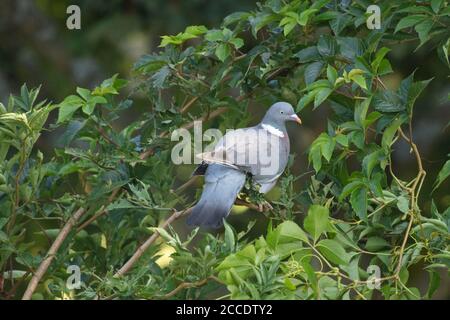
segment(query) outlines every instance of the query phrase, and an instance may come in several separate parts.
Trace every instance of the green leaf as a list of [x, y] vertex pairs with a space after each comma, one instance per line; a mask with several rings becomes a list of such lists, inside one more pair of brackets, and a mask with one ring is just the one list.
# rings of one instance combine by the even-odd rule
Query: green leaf
[[308, 211], [308, 215], [304, 220], [304, 227], [307, 232], [312, 236], [315, 243], [322, 233], [326, 231], [329, 226], [329, 222], [328, 220], [329, 216], [329, 212], [328, 208], [318, 205], [311, 205]]
[[62, 102], [58, 105], [59, 109], [57, 124], [65, 121], [71, 118], [74, 112], [81, 107], [84, 103], [84, 102], [79, 96], [73, 95], [69, 95], [71, 96], [66, 97], [63, 102]]
[[82, 109], [84, 113], [88, 115], [92, 114], [97, 104], [106, 104], [107, 102], [106, 98], [105, 98], [101, 96], [91, 96], [86, 103], [83, 104]]
[[327, 67], [327, 78], [332, 85], [334, 85], [338, 76], [336, 69], [333, 66], [329, 65]]
[[327, 140], [323, 143], [321, 145], [322, 156], [329, 162], [331, 159], [336, 143], [334, 139], [327, 135], [326, 136]]
[[229, 55], [230, 57], [231, 51], [231, 50], [230, 46], [226, 43], [220, 43], [217, 47], [215, 51], [215, 53], [218, 59], [222, 62], [224, 62]]
[[119, 94], [118, 90], [119, 90], [127, 84], [127, 81], [123, 79], [119, 79], [117, 73], [110, 78], [103, 81], [101, 85], [97, 87], [93, 90], [92, 95], [97, 96], [102, 96], [110, 94], [114, 95], [118, 95]]
[[358, 124], [361, 128], [365, 129], [364, 121], [366, 118], [367, 113], [371, 102], [371, 97], [367, 98], [361, 102], [362, 101], [358, 101], [355, 106], [354, 119], [357, 125]]
[[383, 47], [382, 48], [378, 50], [375, 56], [375, 58], [372, 62], [371, 64], [372, 70], [373, 71], [376, 73], [377, 73], [378, 69], [386, 54], [391, 51], [389, 48]]
[[319, 39], [317, 47], [320, 54], [324, 57], [330, 57], [335, 55], [337, 46], [336, 40], [332, 37], [327, 35], [321, 35]]
[[171, 71], [169, 67], [168, 66], [164, 66], [151, 77], [151, 80], [154, 87], [159, 89], [163, 88], [166, 82], [166, 81], [171, 73]]
[[346, 198], [356, 189], [361, 186], [364, 186], [363, 182], [362, 182], [358, 180], [350, 182], [346, 185], [345, 186], [339, 196], [339, 200], [340, 202], [344, 200]]
[[417, 82], [412, 83], [408, 91], [407, 102], [407, 107], [410, 113], [412, 109], [416, 100], [424, 89], [428, 86], [428, 84], [434, 79], [427, 79], [429, 80], [425, 80]]
[[364, 76], [360, 75], [354, 75], [351, 79], [362, 88], [367, 90], [366, 80], [365, 80]]
[[251, 14], [247, 12], [235, 12], [225, 17], [223, 23], [224, 26], [228, 26], [232, 24], [237, 22], [246, 20]]
[[429, 40], [430, 39], [429, 34], [434, 24], [434, 22], [432, 19], [428, 19], [420, 23], [415, 26], [415, 29], [418, 34], [420, 41], [420, 45], [419, 47]]
[[309, 62], [317, 60], [321, 58], [321, 57], [318, 50], [316, 46], [312, 46], [301, 50], [294, 55], [294, 57], [297, 57], [300, 61], [301, 62]]
[[394, 32], [395, 33], [401, 30], [415, 25], [426, 19], [426, 16], [424, 15], [410, 15], [412, 16], [407, 16], [401, 19], [397, 25]]
[[310, 283], [312, 288], [316, 293], [317, 296], [317, 294], [318, 280], [314, 269], [306, 259], [302, 259], [301, 261], [300, 259], [300, 263], [307, 276], [307, 278]]
[[225, 232], [224, 239], [225, 243], [226, 243], [229, 250], [234, 251], [236, 243], [235, 234], [233, 230], [229, 224], [224, 221]]
[[335, 136], [335, 138], [336, 142], [340, 144], [341, 146], [348, 147], [349, 145], [348, 136], [345, 135], [341, 133], [340, 133]]
[[316, 247], [319, 251], [322, 254], [331, 262], [337, 265], [348, 265], [349, 261], [350, 261], [350, 257], [339, 242], [329, 239], [324, 239], [317, 243]]
[[146, 54], [148, 55], [144, 55], [134, 64], [133, 69], [145, 72], [151, 72], [159, 70], [162, 67], [167, 64], [166, 58], [158, 55], [152, 55]]
[[375, 95], [374, 104], [376, 110], [383, 112], [396, 112], [400, 111], [405, 110], [405, 105], [400, 96], [395, 92], [391, 90], [384, 90], [379, 92]]
[[83, 114], [84, 113], [88, 115], [92, 114], [95, 108], [95, 104], [93, 103], [91, 103], [87, 102], [89, 103], [84, 103], [82, 107]]
[[205, 38], [206, 40], [211, 42], [224, 41], [225, 39], [225, 38], [221, 30], [210, 30], [205, 36]]
[[450, 160], [447, 160], [446, 162], [438, 174], [437, 178], [435, 182], [435, 187], [434, 185], [433, 191], [437, 189], [442, 183], [444, 181], [450, 176]]
[[294, 29], [297, 24], [297, 20], [295, 18], [289, 17], [284, 17], [280, 22], [280, 26], [284, 26], [283, 28], [283, 32], [284, 36], [286, 36]]
[[91, 96], [91, 94], [90, 90], [84, 88], [78, 87], [77, 86], [76, 92], [86, 101], [88, 101]]
[[330, 95], [333, 91], [331, 88], [323, 88], [319, 90], [318, 90], [314, 98], [314, 109], [321, 105]]
[[323, 133], [312, 143], [308, 158], [311, 164], [312, 161], [314, 169], [318, 172], [321, 167], [321, 158], [322, 156], [329, 162], [333, 153], [336, 143], [335, 139], [334, 139], [327, 134]]
[[429, 284], [427, 292], [427, 296], [429, 300], [430, 299], [434, 296], [433, 295], [439, 287], [440, 283], [440, 276], [438, 272], [431, 270], [428, 271], [429, 277]]
[[353, 131], [349, 133], [348, 138], [349, 136], [349, 141], [355, 145], [357, 147], [362, 150], [364, 149], [365, 143], [365, 138], [364, 134], [362, 130], [356, 130], [358, 131]]
[[308, 10], [304, 10], [300, 15], [298, 20], [298, 24], [299, 24], [302, 26], [306, 26], [307, 23], [309, 19], [310, 15], [318, 11], [318, 9], [306, 9]]
[[321, 62], [313, 62], [307, 66], [305, 70], [304, 77], [306, 85], [310, 85], [312, 83], [317, 79], [321, 72], [323, 65], [323, 63]]
[[404, 196], [401, 196], [397, 198], [397, 206], [400, 211], [404, 213], [408, 213], [409, 211], [409, 199]]
[[305, 95], [302, 96], [297, 105], [296, 110], [298, 112], [302, 110], [310, 103], [314, 100], [315, 96], [318, 92], [319, 91], [314, 90], [310, 92], [309, 92]]
[[278, 16], [276, 14], [268, 13], [258, 13], [248, 19], [252, 28], [252, 33], [255, 38], [257, 38], [257, 35], [258, 31], [270, 23], [277, 20]]
[[391, 246], [390, 245], [387, 241], [382, 238], [375, 236], [368, 238], [368, 239], [365, 246], [366, 250], [370, 251], [371, 252], [376, 252], [386, 248], [388, 248]]
[[381, 160], [384, 159], [384, 155], [383, 150], [379, 149], [367, 155], [363, 158], [362, 166], [365, 173], [368, 178], [372, 177], [371, 176], [372, 171], [376, 166], [380, 164]]
[[350, 199], [350, 202], [354, 211], [355, 211], [358, 217], [362, 220], [366, 221], [367, 219], [367, 208], [368, 204], [367, 195], [368, 191], [366, 187], [361, 187], [352, 191]]
[[238, 49], [242, 47], [243, 45], [244, 47], [244, 40], [240, 38], [233, 38], [228, 41], [228, 42], [232, 44], [235, 48], [236, 49]]
[[397, 118], [384, 130], [382, 138], [382, 146], [386, 153], [389, 153], [390, 148], [395, 134], [400, 127], [404, 122], [406, 118], [401, 116]]
[[195, 25], [193, 26], [189, 26], [185, 29], [185, 33], [191, 34], [197, 36], [201, 35], [207, 32], [208, 30], [205, 26], [201, 25]]
[[329, 23], [331, 28], [336, 36], [340, 34], [346, 27], [352, 23], [352, 17], [347, 14], [337, 14], [334, 19], [332, 19]]
[[295, 223], [291, 221], [285, 221], [277, 227], [279, 234], [280, 241], [283, 238], [293, 239], [302, 241], [308, 243], [308, 238], [304, 231]]

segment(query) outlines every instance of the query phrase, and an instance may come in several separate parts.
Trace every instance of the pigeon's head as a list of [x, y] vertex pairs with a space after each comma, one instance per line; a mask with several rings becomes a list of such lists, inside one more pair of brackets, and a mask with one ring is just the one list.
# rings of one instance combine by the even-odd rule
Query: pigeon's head
[[262, 122], [271, 125], [282, 125], [288, 121], [294, 121], [301, 124], [301, 120], [295, 112], [291, 104], [284, 102], [277, 102], [270, 107], [265, 116]]

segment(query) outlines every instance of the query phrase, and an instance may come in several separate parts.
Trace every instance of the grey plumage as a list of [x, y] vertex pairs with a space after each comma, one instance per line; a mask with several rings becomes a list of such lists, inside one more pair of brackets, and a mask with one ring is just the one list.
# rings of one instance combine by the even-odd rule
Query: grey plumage
[[190, 225], [204, 226], [212, 228], [217, 228], [221, 227], [223, 219], [228, 215], [238, 194], [242, 188], [246, 179], [246, 175], [244, 172], [218, 164], [209, 164], [205, 173], [205, 182], [203, 191], [199, 201], [186, 221]]
[[218, 142], [213, 151], [198, 155], [204, 162], [194, 171], [193, 175], [205, 175], [205, 184], [200, 200], [193, 209], [191, 215], [187, 218], [187, 223], [192, 226], [200, 226], [212, 228], [218, 228], [222, 226], [223, 220], [229, 213], [237, 196], [245, 182], [246, 174], [251, 174], [255, 182], [261, 185], [260, 192], [266, 193], [272, 189], [279, 177], [283, 172], [287, 164], [290, 147], [285, 122], [292, 121], [301, 122], [290, 104], [284, 102], [280, 102], [271, 106], [259, 125], [252, 127], [230, 131]]

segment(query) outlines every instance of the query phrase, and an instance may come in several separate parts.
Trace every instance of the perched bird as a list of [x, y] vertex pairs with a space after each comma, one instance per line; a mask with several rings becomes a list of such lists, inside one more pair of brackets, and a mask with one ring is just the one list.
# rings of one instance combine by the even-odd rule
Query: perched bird
[[228, 131], [218, 142], [212, 151], [196, 155], [203, 161], [192, 175], [205, 175], [205, 182], [201, 198], [195, 206], [187, 220], [188, 225], [212, 228], [218, 228], [222, 226], [224, 218], [229, 214], [238, 194], [244, 186], [247, 174], [251, 175], [254, 182], [260, 184], [260, 193], [266, 193], [271, 190], [283, 172], [287, 164], [290, 148], [290, 143], [285, 124], [288, 121], [294, 121], [301, 124], [301, 120], [295, 113], [291, 104], [284, 102], [277, 102], [270, 107], [260, 124], [252, 127]]

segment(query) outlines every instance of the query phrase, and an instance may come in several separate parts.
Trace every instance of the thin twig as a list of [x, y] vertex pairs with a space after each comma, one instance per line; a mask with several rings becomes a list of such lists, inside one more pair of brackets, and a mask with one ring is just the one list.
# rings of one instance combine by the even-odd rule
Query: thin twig
[[120, 145], [118, 144], [109, 137], [105, 131], [101, 126], [98, 126], [97, 130], [98, 130], [102, 137], [108, 142], [114, 145], [116, 148], [120, 149]]
[[79, 232], [89, 225], [94, 221], [108, 212], [107, 208], [106, 210], [107, 205], [108, 205], [114, 200], [121, 189], [115, 189], [112, 193], [108, 199], [106, 204], [101, 207], [99, 211], [86, 221], [77, 228], [77, 233]]
[[182, 114], [186, 113], [191, 106], [200, 98], [198, 97], [194, 97], [189, 101], [181, 108], [180, 113]]
[[173, 290], [161, 297], [163, 299], [167, 299], [172, 297], [182, 290], [184, 289], [201, 287], [202, 286], [206, 284], [209, 280], [213, 280], [221, 284], [224, 284], [221, 280], [214, 276], [210, 276], [206, 278], [195, 282], [183, 282], [180, 284]]
[[[135, 252], [129, 260], [116, 272], [115, 277], [119, 277], [123, 275], [128, 272], [139, 259], [152, 244], [159, 238], [160, 234], [156, 231], [147, 239]], [[192, 210], [191, 208], [184, 210], [180, 211], [176, 211], [159, 227], [164, 229], [168, 227], [172, 222], [176, 220], [182, 216], [189, 214]]]
[[21, 300], [30, 300], [39, 282], [46, 272], [54, 258], [57, 252], [78, 220], [83, 216], [86, 211], [84, 208], [79, 208], [72, 217], [70, 217], [58, 235], [50, 248], [47, 253], [45, 257], [34, 274], [28, 285], [26, 290]]

